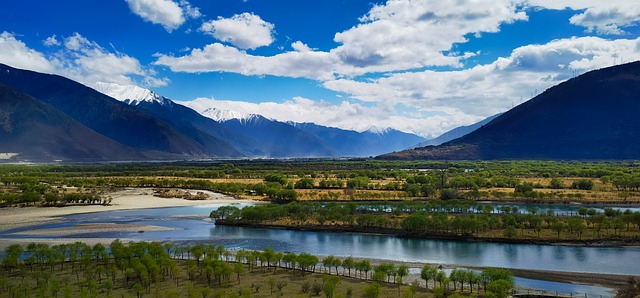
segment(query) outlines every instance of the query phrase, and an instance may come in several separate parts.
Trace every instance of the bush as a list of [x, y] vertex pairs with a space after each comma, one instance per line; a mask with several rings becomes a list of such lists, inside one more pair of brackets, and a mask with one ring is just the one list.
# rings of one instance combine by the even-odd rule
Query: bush
[[594, 182], [588, 179], [579, 179], [581, 180], [574, 181], [572, 184], [571, 188], [575, 189], [588, 190], [592, 190], [594, 186]]

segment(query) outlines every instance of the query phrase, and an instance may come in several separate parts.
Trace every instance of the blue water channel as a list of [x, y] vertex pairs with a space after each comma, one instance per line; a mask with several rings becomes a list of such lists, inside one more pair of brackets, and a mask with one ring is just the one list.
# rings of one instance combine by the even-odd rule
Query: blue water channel
[[[193, 217], [193, 215], [206, 215], [220, 204], [199, 206], [160, 208], [102, 212], [65, 216], [64, 221], [37, 226], [0, 231], [0, 238], [48, 238], [44, 236], [23, 236], [12, 234], [19, 231], [66, 227], [78, 224], [107, 223], [150, 225], [174, 228], [176, 230], [74, 234], [68, 238], [117, 238], [141, 241], [162, 241], [185, 242], [206, 241], [234, 249], [262, 249], [270, 247], [279, 251], [304, 252], [320, 255], [351, 256], [365, 258], [403, 261], [410, 262], [465, 265], [561, 271], [635, 275], [640, 275], [640, 248], [581, 247], [567, 246], [513, 244], [482, 242], [472, 242], [417, 239], [380, 235], [298, 231], [217, 226], [205, 217]], [[606, 297], [611, 296], [611, 289], [522, 279], [518, 279], [518, 285], [553, 291], [585, 293], [595, 297], [601, 296]]]

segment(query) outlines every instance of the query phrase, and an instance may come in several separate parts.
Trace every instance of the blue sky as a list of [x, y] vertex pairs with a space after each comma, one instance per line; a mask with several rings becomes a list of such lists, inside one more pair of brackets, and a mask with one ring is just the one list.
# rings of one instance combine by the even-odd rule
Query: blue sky
[[0, 62], [16, 67], [63, 75], [91, 86], [98, 82], [138, 85], [199, 110], [212, 107], [246, 113], [256, 113], [284, 121], [309, 122], [357, 130], [388, 127], [431, 137], [461, 125], [467, 125], [507, 109], [578, 73], [640, 59], [640, 2], [629, 0], [590, 1], [576, 0], [421, 0], [366, 1], [358, 0], [295, 1], [269, 0], [70, 0], [48, 1], [24, 0], [5, 3], [0, 14]]

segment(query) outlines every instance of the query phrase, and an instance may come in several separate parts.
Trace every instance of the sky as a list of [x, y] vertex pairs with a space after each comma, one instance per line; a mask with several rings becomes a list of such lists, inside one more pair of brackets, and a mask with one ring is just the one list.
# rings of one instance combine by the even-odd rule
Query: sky
[[212, 107], [239, 112], [260, 114], [281, 121], [308, 122], [347, 129], [392, 128], [430, 138], [459, 126], [471, 124], [520, 104], [554, 85], [584, 72], [640, 59], [640, 0], [400, 0], [378, 1], [354, 0], [297, 1], [283, 0], [23, 0], [4, 3], [0, 15], [0, 62], [14, 67], [61, 75], [90, 86], [103, 82], [141, 86], [200, 111]]

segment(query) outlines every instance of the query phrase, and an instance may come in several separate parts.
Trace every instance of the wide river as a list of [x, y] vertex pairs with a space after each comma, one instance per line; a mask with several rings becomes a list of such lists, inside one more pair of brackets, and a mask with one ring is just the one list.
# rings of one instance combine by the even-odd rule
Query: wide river
[[[412, 239], [390, 236], [262, 229], [216, 226], [207, 219], [188, 216], [206, 214], [220, 205], [205, 205], [201, 206], [162, 208], [104, 212], [66, 216], [64, 222], [31, 227], [27, 230], [57, 228], [79, 224], [100, 223], [112, 223], [150, 225], [177, 228], [169, 231], [121, 232], [99, 233], [74, 235], [69, 237], [88, 237], [132, 239], [142, 241], [171, 241], [178, 242], [205, 241], [223, 245], [228, 248], [263, 249], [269, 247], [279, 251], [306, 252], [319, 255], [352, 256], [356, 257], [426, 263], [450, 264], [528, 269], [633, 275], [640, 275], [640, 248], [575, 247], [567, 246], [533, 245]], [[12, 233], [28, 229], [24, 228], [0, 232], [0, 238], [22, 238]], [[37, 236], [23, 236], [27, 238], [40, 238]]]

